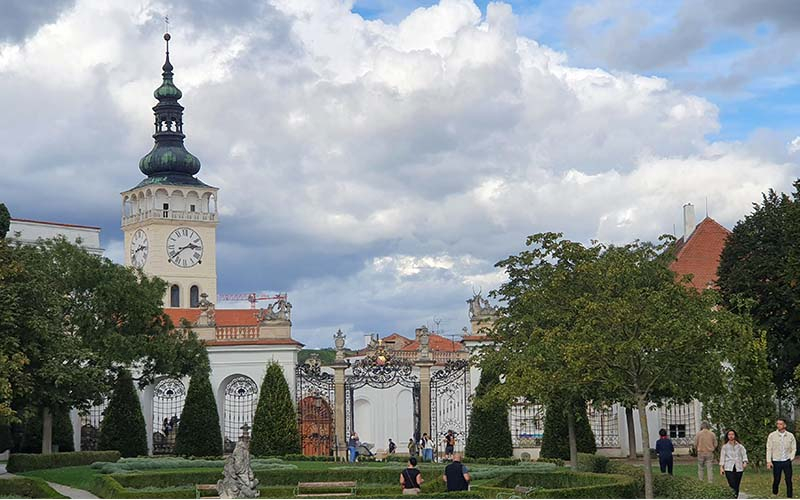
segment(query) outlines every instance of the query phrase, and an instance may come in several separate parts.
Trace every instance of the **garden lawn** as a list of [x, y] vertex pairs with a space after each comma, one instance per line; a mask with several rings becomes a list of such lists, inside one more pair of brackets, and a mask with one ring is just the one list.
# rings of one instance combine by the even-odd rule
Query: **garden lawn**
[[[751, 498], [768, 498], [772, 497], [772, 472], [763, 467], [757, 473], [753, 467], [748, 467], [744, 473], [740, 489], [740, 491], [744, 493]], [[697, 466], [694, 462], [690, 464], [675, 464], [673, 471], [675, 476], [680, 476], [697, 477]], [[714, 481], [717, 484], [728, 485], [725, 477], [719, 475], [719, 466], [715, 465], [713, 469], [715, 474]], [[779, 493], [779, 498], [785, 498], [785, 484], [783, 481]], [[800, 488], [800, 482], [795, 477], [794, 484], [794, 489]], [[653, 469], [655, 474], [660, 474], [660, 470], [656, 464]], [[794, 469], [798, 469], [796, 465]]]
[[75, 466], [52, 469], [45, 469], [18, 473], [19, 476], [36, 477], [52, 482], [83, 490], [90, 491], [95, 476], [100, 475], [99, 471], [93, 469], [89, 466]]

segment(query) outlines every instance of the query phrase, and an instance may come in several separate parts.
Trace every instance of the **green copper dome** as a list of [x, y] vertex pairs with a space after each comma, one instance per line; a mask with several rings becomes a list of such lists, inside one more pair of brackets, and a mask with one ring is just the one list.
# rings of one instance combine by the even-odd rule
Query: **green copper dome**
[[183, 108], [177, 101], [182, 97], [182, 93], [173, 82], [173, 67], [169, 59], [169, 45], [170, 35], [165, 33], [164, 38], [167, 42], [166, 60], [163, 66], [162, 83], [154, 92], [154, 97], [158, 100], [158, 104], [153, 107], [155, 118], [155, 132], [153, 136], [155, 143], [152, 150], [139, 161], [139, 169], [149, 178], [143, 183], [166, 183], [195, 184], [201, 182], [192, 177], [199, 172], [201, 165], [199, 159], [187, 151], [183, 143], [185, 136], [183, 132]]

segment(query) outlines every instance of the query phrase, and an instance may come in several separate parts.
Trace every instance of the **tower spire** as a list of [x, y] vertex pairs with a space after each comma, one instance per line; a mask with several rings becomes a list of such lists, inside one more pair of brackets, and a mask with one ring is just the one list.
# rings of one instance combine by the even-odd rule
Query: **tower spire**
[[162, 70], [162, 83], [154, 92], [154, 97], [159, 101], [153, 108], [155, 119], [155, 132], [153, 136], [155, 143], [152, 150], [140, 160], [139, 166], [141, 171], [149, 178], [144, 182], [165, 182], [183, 184], [197, 184], [201, 182], [193, 177], [200, 169], [200, 161], [193, 155], [187, 151], [184, 145], [183, 120], [183, 106], [177, 101], [182, 97], [182, 93], [173, 81], [173, 66], [170, 61], [169, 55], [169, 43], [171, 36], [168, 31], [169, 21], [165, 18], [167, 31], [163, 37], [166, 43], [165, 60]]

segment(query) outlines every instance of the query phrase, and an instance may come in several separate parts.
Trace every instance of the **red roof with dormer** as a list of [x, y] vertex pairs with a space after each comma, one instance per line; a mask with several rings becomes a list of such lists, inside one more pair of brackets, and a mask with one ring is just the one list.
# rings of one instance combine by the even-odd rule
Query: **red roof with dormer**
[[[446, 338], [437, 334], [431, 333], [429, 337], [429, 349], [433, 352], [453, 352], [464, 351], [465, 347], [461, 342], [461, 337], [457, 340]], [[405, 351], [414, 351], [418, 350], [420, 345], [418, 341], [415, 340], [410, 343], [400, 350]]]
[[715, 287], [718, 276], [717, 272], [722, 251], [731, 232], [710, 217], [706, 217], [699, 223], [686, 241], [682, 238], [677, 241], [675, 247], [677, 251], [676, 260], [671, 263], [670, 267], [679, 277], [689, 274], [693, 275], [691, 285], [700, 291], [710, 287]]

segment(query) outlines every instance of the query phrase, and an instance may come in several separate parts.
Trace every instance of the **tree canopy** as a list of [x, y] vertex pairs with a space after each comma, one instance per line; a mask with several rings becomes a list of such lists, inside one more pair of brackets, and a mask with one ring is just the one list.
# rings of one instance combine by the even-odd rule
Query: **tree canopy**
[[6, 240], [0, 240], [0, 273], [9, 278], [0, 280], [0, 375], [0, 398], [3, 391], [2, 372], [10, 372], [16, 379], [12, 396], [17, 407], [45, 409], [72, 408], [87, 408], [93, 403], [99, 403], [108, 394], [121, 367], [135, 365], [140, 387], [151, 383], [158, 374], [180, 376], [189, 372], [204, 349], [194, 333], [185, 329], [175, 329], [161, 307], [166, 284], [161, 280], [90, 254], [62, 238], [40, 242], [35, 245], [13, 245]]
[[[702, 294], [678, 281], [669, 267], [672, 258], [670, 237], [656, 244], [637, 241], [623, 246], [596, 244], [588, 246], [562, 239], [561, 234], [541, 233], [528, 238], [529, 249], [498, 263], [509, 277], [495, 295], [505, 302], [504, 314], [493, 334], [500, 343], [498, 352], [507, 367], [507, 383], [523, 395], [545, 400], [562, 386], [567, 394], [582, 395], [596, 404], [633, 401], [639, 409], [642, 431], [642, 449], [650, 449], [646, 409], [651, 403], [682, 402], [700, 396], [721, 382], [719, 375], [722, 358], [717, 344], [722, 326], [728, 327], [736, 320], [718, 321], [726, 313], [718, 308], [716, 295], [712, 290]], [[653, 495], [649, 453], [644, 453], [645, 488], [648, 498]]]
[[737, 223], [728, 239], [720, 259], [718, 283], [726, 306], [734, 310], [743, 303], [741, 299], [748, 299], [752, 305], [750, 311], [758, 328], [766, 330], [770, 365], [774, 374], [774, 382], [779, 393], [786, 395], [796, 386], [794, 372], [800, 362], [800, 309], [800, 209], [800, 180], [794, 182], [795, 191], [791, 195], [771, 190], [762, 196], [762, 202], [753, 205], [753, 212]]

